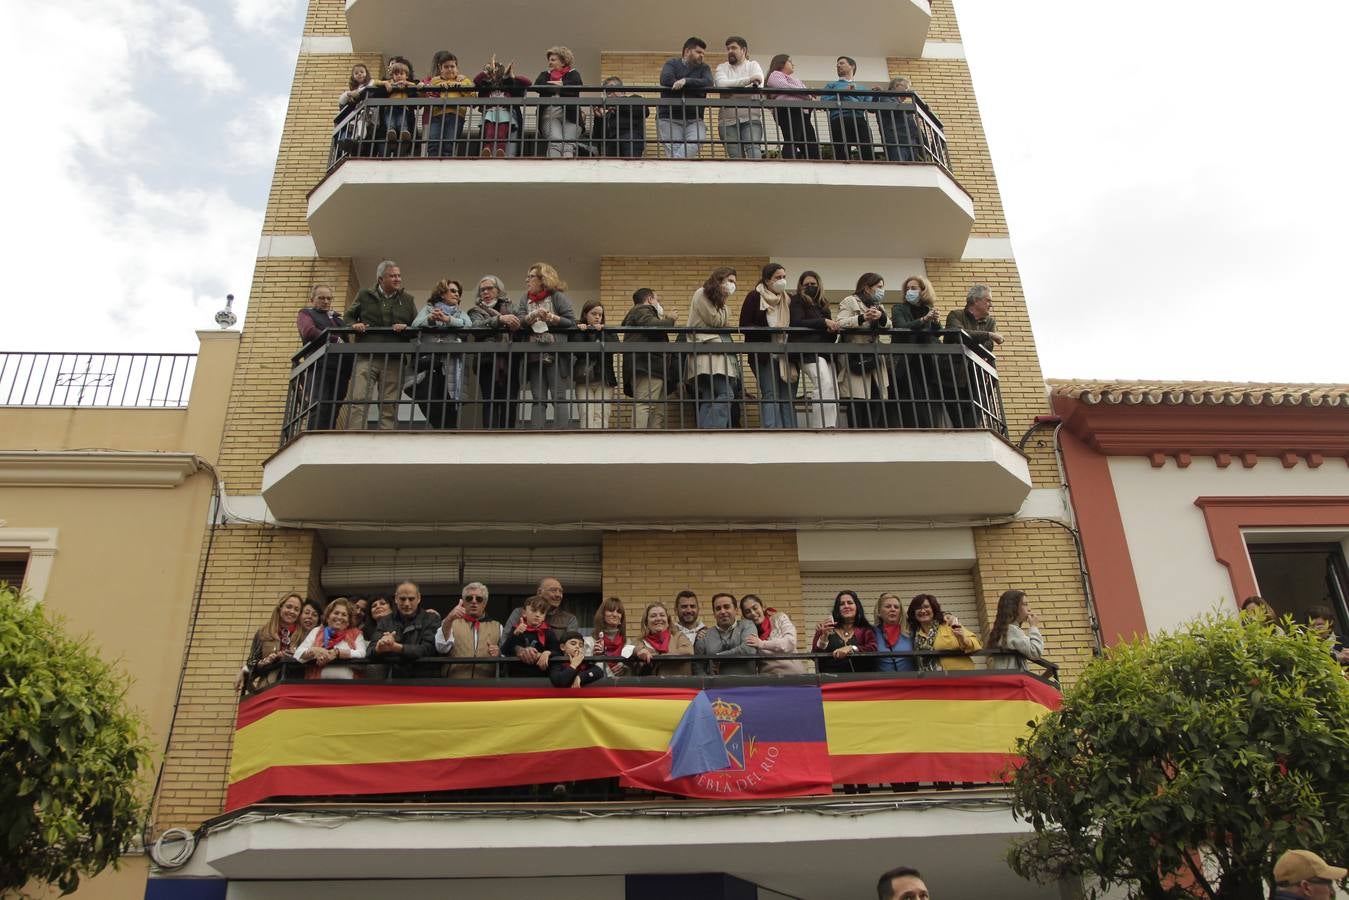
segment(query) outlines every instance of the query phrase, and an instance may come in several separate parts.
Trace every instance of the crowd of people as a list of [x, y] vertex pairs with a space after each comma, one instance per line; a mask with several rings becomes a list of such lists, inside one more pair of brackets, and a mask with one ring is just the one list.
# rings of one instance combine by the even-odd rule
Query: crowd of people
[[[989, 353], [1005, 341], [991, 312], [994, 297], [986, 283], [970, 285], [963, 305], [942, 317], [932, 284], [917, 274], [905, 278], [887, 310], [887, 281], [880, 273], [864, 272], [834, 310], [818, 271], [801, 271], [793, 287], [787, 267], [772, 261], [764, 266], [736, 310], [741, 277], [734, 267], [718, 266], [692, 294], [680, 337], [701, 351], [683, 355], [668, 352], [676, 317], [667, 314], [658, 291], [639, 287], [621, 320], [625, 352], [565, 352], [567, 342], [614, 344], [604, 303], [593, 299], [577, 310], [557, 269], [542, 261], [528, 267], [522, 295], [513, 301], [497, 275], [481, 276], [470, 299], [457, 278], [440, 279], [421, 309], [404, 287], [398, 263], [384, 259], [376, 269], [374, 286], [360, 290], [343, 315], [334, 310], [331, 285], [316, 285], [296, 321], [301, 340], [311, 352], [328, 344], [367, 339], [397, 343], [420, 337], [420, 345], [524, 342], [531, 352], [475, 355], [476, 372], [470, 372], [464, 356], [444, 347], [434, 353], [423, 352], [415, 366], [388, 352], [319, 359], [307, 386], [307, 430], [395, 428], [400, 397], [407, 389], [432, 429], [457, 428], [470, 380], [474, 379], [482, 428], [515, 428], [521, 421], [520, 410], [528, 403], [528, 427], [607, 428], [619, 387], [631, 401], [633, 428], [664, 428], [668, 403], [681, 397], [694, 401], [698, 429], [739, 428], [742, 409], [750, 395], [738, 354], [713, 345], [733, 342], [728, 329], [743, 329], [762, 428], [864, 428], [982, 427], [984, 398], [964, 365], [940, 365], [938, 359], [880, 353], [882, 342], [912, 344], [968, 340]], [[835, 352], [804, 349], [838, 342]], [[805, 400], [805, 417], [798, 417], [798, 396]]]
[[[732, 35], [724, 41], [725, 59], [713, 69], [706, 60], [707, 43], [699, 37], [687, 38], [679, 55], [664, 62], [659, 78], [661, 103], [656, 106], [656, 133], [666, 159], [696, 158], [708, 143], [708, 94], [719, 89], [744, 102], [722, 106], [716, 120], [720, 147], [728, 159], [763, 159], [770, 155], [765, 116], [770, 110], [778, 131], [776, 146], [782, 159], [819, 159], [823, 156], [814, 114], [816, 107], [826, 110], [829, 130], [828, 152], [834, 160], [927, 161], [933, 157], [928, 126], [905, 75], [869, 88], [856, 82], [857, 60], [845, 55], [836, 58], [836, 79], [814, 92], [796, 76], [791, 54], [778, 53], [766, 67], [750, 57], [748, 40]], [[340, 94], [337, 119], [338, 149], [342, 155], [455, 157], [467, 153], [468, 118], [478, 110], [477, 154], [495, 158], [520, 156], [525, 120], [519, 100], [531, 91], [543, 98], [579, 98], [586, 84], [570, 48], [555, 45], [545, 52], [545, 65], [533, 81], [493, 57], [472, 79], [461, 71], [458, 56], [445, 49], [432, 55], [429, 77], [417, 80], [412, 62], [404, 56], [391, 56], [381, 79], [362, 63], [352, 67], [347, 89]], [[645, 155], [650, 104], [630, 101], [620, 77], [605, 76], [595, 104], [563, 103], [540, 105], [536, 127], [541, 156], [571, 159], [582, 154], [634, 159]], [[419, 97], [457, 101], [440, 104], [368, 106], [364, 99], [398, 100]], [[868, 114], [874, 115], [882, 141], [876, 146]], [[487, 103], [457, 102], [474, 97]]]
[[[294, 592], [283, 596], [256, 634], [234, 687], [258, 689], [278, 680], [286, 665], [303, 665], [306, 678], [358, 678], [358, 670], [344, 663], [360, 659], [389, 664], [393, 675], [448, 678], [545, 677], [557, 687], [580, 687], [610, 676], [769, 675], [805, 674], [808, 653], [821, 673], [958, 671], [976, 668], [970, 657], [985, 645], [931, 594], [921, 592], [906, 603], [894, 592], [883, 593], [874, 603], [874, 624], [855, 590], [839, 590], [828, 618], [817, 623], [805, 655], [799, 650], [797, 629], [790, 617], [753, 594], [714, 593], [710, 599], [712, 623], [704, 623], [697, 593], [680, 590], [671, 603], [647, 603], [634, 637], [622, 599], [611, 597], [601, 602], [586, 635], [575, 615], [565, 609], [562, 582], [550, 577], [502, 623], [488, 617], [489, 588], [480, 582], [465, 583], [454, 607], [444, 616], [423, 606], [419, 586], [408, 580], [397, 585], [392, 600], [336, 597], [323, 606]], [[986, 647], [1007, 653], [989, 657], [991, 668], [1027, 670], [1029, 660], [1040, 660], [1046, 646], [1025, 591], [1008, 590], [1000, 598]], [[422, 660], [444, 660], [442, 666], [426, 665]]]

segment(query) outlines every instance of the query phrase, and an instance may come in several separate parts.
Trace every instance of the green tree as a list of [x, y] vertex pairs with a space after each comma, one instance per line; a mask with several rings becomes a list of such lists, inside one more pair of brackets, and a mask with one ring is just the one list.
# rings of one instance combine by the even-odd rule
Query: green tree
[[1324, 639], [1287, 621], [1281, 626], [1213, 614], [1176, 633], [1116, 647], [1094, 662], [1065, 696], [1061, 710], [1042, 719], [1017, 748], [1026, 760], [1011, 781], [1015, 814], [1033, 827], [1035, 834], [1012, 845], [1007, 860], [1017, 875], [1040, 882], [1085, 877], [1093, 898], [1112, 886], [1125, 886], [1130, 897], [1262, 900], [1277, 855], [1290, 848], [1311, 848], [1331, 860], [1349, 859], [1349, 684], [1331, 659]]
[[136, 836], [144, 816], [142, 769], [150, 759], [142, 722], [126, 705], [127, 679], [98, 658], [85, 641], [67, 636], [61, 622], [47, 618], [40, 607], [26, 604], [11, 587], [0, 585], [0, 896], [19, 894], [29, 882], [48, 882], [67, 894], [77, 887], [82, 876], [91, 876], [118, 862], [121, 850]]

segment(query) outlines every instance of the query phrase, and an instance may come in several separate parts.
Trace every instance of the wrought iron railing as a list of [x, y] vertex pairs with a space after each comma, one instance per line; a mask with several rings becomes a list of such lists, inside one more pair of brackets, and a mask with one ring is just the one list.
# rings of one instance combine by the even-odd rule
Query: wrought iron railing
[[[844, 328], [841, 343], [830, 343], [807, 329], [661, 329], [610, 327], [584, 335], [574, 329], [549, 332], [554, 343], [535, 343], [522, 336], [502, 343], [503, 332], [478, 329], [364, 332], [360, 342], [311, 345], [294, 357], [281, 438], [283, 446], [306, 432], [357, 431], [371, 428], [439, 430], [580, 429], [623, 432], [639, 430], [901, 428], [988, 430], [1006, 437], [1006, 426], [994, 358], [961, 331], [935, 332], [926, 344], [911, 332]], [[355, 337], [350, 330], [332, 330], [328, 336]]]
[[342, 112], [335, 124], [329, 168], [349, 158], [549, 158], [793, 160], [931, 164], [950, 172], [949, 154], [941, 122], [919, 96], [911, 92], [875, 91], [832, 93], [816, 90], [768, 89], [721, 89], [707, 97], [661, 96], [661, 87], [610, 88], [584, 85], [562, 89], [571, 96], [523, 96], [548, 88], [522, 87], [517, 97], [430, 97], [432, 86], [410, 88], [408, 98], [366, 97]]
[[197, 358], [195, 354], [136, 354], [25, 352], [0, 352], [0, 406], [174, 408], [187, 407]]

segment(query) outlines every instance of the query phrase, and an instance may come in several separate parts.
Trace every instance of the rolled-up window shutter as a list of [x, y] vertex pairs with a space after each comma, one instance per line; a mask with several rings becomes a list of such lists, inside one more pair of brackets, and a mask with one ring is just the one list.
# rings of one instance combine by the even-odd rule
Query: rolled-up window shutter
[[436, 593], [460, 588], [466, 582], [481, 581], [494, 591], [530, 592], [543, 577], [557, 577], [568, 591], [599, 591], [601, 583], [600, 548], [596, 546], [531, 548], [523, 547], [421, 548], [406, 549], [384, 548], [336, 548], [330, 551], [322, 573], [322, 583], [326, 591], [376, 592], [393, 590], [397, 582], [405, 579], [417, 582], [424, 593]]

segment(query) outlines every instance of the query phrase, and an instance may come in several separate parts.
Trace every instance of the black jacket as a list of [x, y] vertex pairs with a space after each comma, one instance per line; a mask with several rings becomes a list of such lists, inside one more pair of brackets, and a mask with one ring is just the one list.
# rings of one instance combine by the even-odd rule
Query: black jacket
[[554, 687], [563, 688], [570, 688], [578, 674], [581, 680], [580, 686], [585, 687], [605, 677], [606, 673], [601, 665], [594, 663], [583, 663], [579, 670], [571, 667], [570, 662], [565, 656], [560, 654], [558, 658], [550, 658], [548, 676]]
[[511, 677], [543, 677], [543, 673], [534, 665], [527, 665], [516, 659], [516, 650], [521, 647], [537, 649], [540, 653], [547, 651], [556, 657], [561, 654], [559, 642], [555, 630], [550, 628], [546, 633], [546, 640], [541, 643], [534, 632], [527, 632], [523, 634], [516, 634], [513, 629], [503, 640], [501, 648], [501, 656], [514, 660], [507, 666], [507, 674]]
[[[540, 86], [537, 93], [541, 96], [580, 97], [579, 91], [555, 87], [549, 85], [550, 72], [545, 70], [539, 74], [534, 83], [536, 87]], [[563, 107], [565, 120], [572, 123], [582, 124], [579, 105], [569, 105]], [[584, 81], [578, 70], [570, 69], [563, 78], [563, 85], [583, 85]], [[541, 107], [540, 113], [547, 109], [558, 107]]]
[[[682, 57], [668, 59], [660, 72], [660, 84], [668, 90], [661, 91], [661, 97], [682, 100], [707, 97], [707, 90], [714, 85], [712, 71], [705, 62], [692, 67], [685, 63]], [[697, 121], [703, 118], [704, 105], [687, 102], [658, 106], [656, 118], [685, 122]], [[684, 79], [686, 84], [679, 92], [670, 89], [675, 82]]]
[[[572, 363], [572, 379], [574, 383], [583, 384], [602, 382], [606, 387], [616, 387], [618, 383], [613, 369], [613, 354], [609, 352], [595, 353], [574, 353]], [[576, 343], [599, 343], [602, 332], [586, 331], [573, 334], [571, 340]], [[615, 335], [607, 339], [606, 344], [618, 341]]]
[[[395, 663], [409, 663], [422, 658], [436, 655], [435, 634], [441, 623], [440, 615], [434, 610], [420, 608], [410, 620], [404, 620], [397, 611], [383, 618], [375, 625], [375, 641], [385, 632], [393, 632], [397, 641], [404, 646], [401, 653], [375, 653], [372, 646], [369, 653], [370, 658]], [[401, 666], [399, 674], [408, 675], [418, 674], [414, 666]], [[435, 674], [428, 668], [427, 675]]]
[[[663, 378], [667, 385], [678, 377], [679, 370], [678, 361], [662, 348], [653, 347], [641, 351], [625, 354], [623, 365], [625, 395], [633, 396], [634, 375]], [[675, 317], [661, 317], [652, 305], [645, 303], [632, 306], [621, 323], [623, 327], [649, 329], [640, 333], [629, 332], [623, 337], [624, 344], [639, 343], [669, 343], [669, 334], [662, 329], [676, 326]]]

